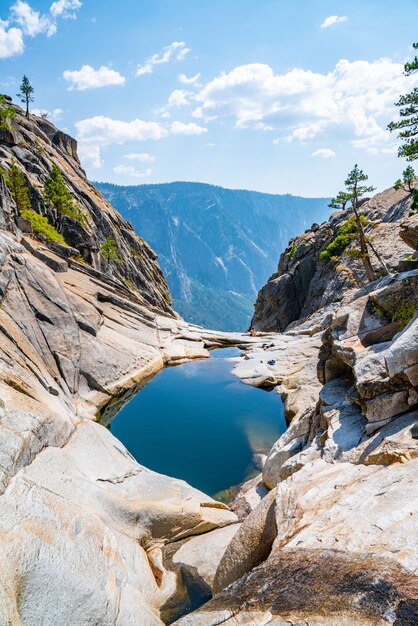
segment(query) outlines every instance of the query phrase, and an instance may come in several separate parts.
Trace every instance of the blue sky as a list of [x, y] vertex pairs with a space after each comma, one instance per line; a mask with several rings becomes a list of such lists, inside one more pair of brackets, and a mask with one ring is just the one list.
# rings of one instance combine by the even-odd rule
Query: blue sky
[[396, 114], [395, 99], [418, 83], [417, 78], [402, 76], [402, 64], [411, 54], [410, 44], [417, 39], [418, 4], [417, 0], [337, 0], [118, 0], [2, 0], [0, 7], [0, 90], [13, 96], [17, 93], [22, 74], [27, 73], [35, 89], [34, 110], [49, 112], [54, 122], [78, 139], [81, 160], [91, 179], [127, 184], [196, 180], [236, 188], [311, 196], [331, 195], [338, 190], [355, 161], [369, 174], [370, 182], [382, 190], [398, 178], [405, 164], [396, 157], [397, 139], [386, 132], [386, 125]]

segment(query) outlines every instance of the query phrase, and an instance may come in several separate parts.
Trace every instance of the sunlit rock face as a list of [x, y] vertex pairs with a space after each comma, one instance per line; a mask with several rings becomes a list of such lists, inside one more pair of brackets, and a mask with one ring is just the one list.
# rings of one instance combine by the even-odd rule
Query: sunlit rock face
[[[267, 302], [263, 290], [259, 294], [259, 327], [267, 329], [278, 320], [288, 329], [283, 333], [261, 332], [234, 371], [247, 384], [276, 390], [282, 395], [289, 426], [271, 450], [263, 466], [262, 481], [271, 491], [249, 514], [226, 549], [215, 574], [213, 600], [175, 622], [180, 626], [227, 624], [301, 624], [334, 626], [411, 625], [418, 620], [417, 538], [418, 408], [418, 380], [416, 376], [418, 356], [418, 270], [402, 271], [404, 258], [411, 253], [398, 236], [402, 224], [402, 239], [412, 224], [404, 225], [411, 198], [390, 190], [369, 201], [365, 207], [375, 207], [376, 214], [395, 218], [378, 224], [375, 242], [379, 244], [393, 273], [367, 285], [360, 267], [353, 263], [359, 282], [342, 291], [335, 268], [316, 269], [297, 320], [285, 319], [286, 298], [269, 301], [265, 319], [262, 315]], [[296, 262], [282, 274], [283, 279], [295, 280]], [[317, 229], [296, 240], [316, 241]], [[326, 270], [329, 278], [325, 291], [321, 276]]]
[[[209, 355], [205, 347], [238, 340], [203, 332], [184, 323], [171, 309], [166, 284], [152, 251], [84, 177], [76, 156], [76, 142], [41, 119], [24, 120], [19, 110], [14, 131], [6, 141], [0, 141], [1, 166], [8, 172], [12, 160], [25, 174], [33, 209], [49, 216], [49, 220], [66, 238], [68, 245], [47, 242], [17, 216], [17, 208], [2, 178], [0, 190], [0, 457], [0, 624], [44, 625], [161, 625], [160, 607], [179, 590], [178, 574], [166, 570], [162, 557], [162, 546], [236, 522], [236, 516], [223, 505], [181, 481], [157, 474], [140, 465], [98, 420], [101, 411], [106, 421], [121, 401], [117, 399], [167, 364]], [[43, 184], [53, 164], [57, 164], [85, 216], [83, 223], [55, 214], [43, 202]], [[100, 247], [110, 235], [117, 245], [117, 262], [100, 254]]]

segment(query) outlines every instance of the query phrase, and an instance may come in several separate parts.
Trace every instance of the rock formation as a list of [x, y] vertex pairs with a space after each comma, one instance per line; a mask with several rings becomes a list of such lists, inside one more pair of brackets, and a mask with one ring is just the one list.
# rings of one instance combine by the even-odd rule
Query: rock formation
[[[293, 241], [280, 260], [279, 272], [259, 294], [254, 324], [265, 331], [254, 337], [208, 331], [184, 322], [172, 311], [167, 287], [152, 250], [86, 180], [78, 162], [75, 141], [38, 117], [27, 121], [18, 107], [16, 122], [0, 136], [1, 167], [7, 174], [13, 161], [26, 177], [33, 210], [64, 236], [66, 245], [48, 239], [19, 213], [3, 174], [0, 180], [0, 626], [156, 626], [173, 623], [183, 626], [215, 625], [408, 626], [418, 623], [417, 547], [418, 391], [418, 269], [414, 269], [418, 230], [407, 193], [389, 190], [361, 207], [373, 224], [374, 241], [393, 272], [365, 285], [360, 263], [344, 253], [339, 263], [321, 264], [319, 256], [346, 217], [341, 213]], [[265, 460], [262, 474], [241, 487], [231, 509], [179, 480], [157, 474], [136, 462], [105, 426], [124, 401], [163, 366], [206, 356], [210, 347], [239, 344], [245, 354], [234, 370], [244, 382], [282, 394], [289, 426]], [[84, 219], [63, 215], [45, 201], [44, 186], [53, 164], [58, 165]]]
[[[26, 122], [19, 109], [14, 131], [0, 142], [1, 166], [6, 173], [13, 160], [26, 175], [33, 208], [42, 213], [66, 236], [67, 247], [20, 232], [16, 206], [3, 180], [1, 185], [0, 274], [0, 457], [0, 624], [32, 626], [40, 624], [58, 625], [160, 625], [159, 608], [178, 590], [177, 574], [167, 571], [162, 561], [162, 546], [237, 521], [234, 513], [184, 482], [159, 475], [139, 465], [98, 419], [105, 422], [132, 390], [165, 365], [208, 355], [206, 347], [232, 341], [186, 325], [170, 308], [167, 288], [154, 253], [86, 180], [77, 160], [75, 142], [38, 117]], [[58, 164], [71, 191], [86, 215], [85, 224], [53, 213], [43, 200], [43, 183], [53, 163]], [[112, 235], [119, 251], [117, 262], [100, 257], [100, 244]]]
[[[280, 334], [263, 332], [234, 371], [245, 383], [272, 389], [282, 394], [289, 426], [268, 455], [261, 478], [271, 491], [244, 521], [221, 558], [214, 579], [214, 599], [176, 622], [179, 626], [211, 626], [216, 624], [348, 626], [409, 625], [418, 623], [418, 501], [416, 485], [418, 466], [418, 270], [396, 271], [408, 251], [403, 240], [416, 251], [415, 216], [408, 216], [410, 197], [390, 190], [369, 201], [362, 209], [377, 220], [375, 240], [394, 273], [367, 285], [363, 282], [361, 265], [348, 257], [344, 260], [359, 284], [353, 283], [350, 273], [342, 279], [334, 263], [326, 267], [319, 264], [319, 254], [345, 215], [337, 214], [330, 221], [295, 239], [298, 250], [290, 260], [293, 241], [280, 260], [279, 273], [260, 291], [254, 322], [261, 328], [288, 329]], [[287, 301], [296, 290], [301, 295], [298, 305]]]

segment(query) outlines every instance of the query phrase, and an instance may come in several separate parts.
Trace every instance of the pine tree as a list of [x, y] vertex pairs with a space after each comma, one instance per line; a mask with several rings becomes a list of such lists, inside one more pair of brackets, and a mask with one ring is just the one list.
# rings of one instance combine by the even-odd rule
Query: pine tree
[[415, 172], [412, 166], [407, 166], [407, 168], [403, 171], [402, 175], [402, 179], [399, 179], [395, 182], [394, 187], [396, 189], [403, 189], [411, 193], [413, 190], [413, 183], [415, 182], [416, 178]]
[[79, 207], [75, 202], [74, 198], [67, 186], [63, 175], [57, 165], [54, 163], [50, 174], [45, 183], [44, 197], [49, 206], [61, 214], [66, 215], [81, 222], [85, 222], [85, 217]]
[[14, 161], [12, 161], [9, 172], [7, 173], [3, 171], [3, 175], [8, 188], [16, 204], [18, 215], [21, 215], [26, 210], [31, 209], [31, 204], [29, 196], [29, 192], [24, 173], [19, 169]]
[[353, 169], [349, 174], [345, 182], [346, 189], [350, 197], [359, 238], [359, 242], [361, 258], [365, 269], [368, 280], [371, 282], [375, 279], [375, 277], [369, 254], [369, 245], [365, 235], [363, 225], [358, 211], [359, 205], [359, 200], [367, 193], [374, 191], [375, 187], [368, 185], [361, 185], [361, 183], [367, 181], [368, 177], [356, 164]]
[[328, 206], [331, 208], [339, 209], [341, 210], [345, 210], [347, 204], [351, 198], [351, 196], [348, 192], [340, 191], [331, 201]]
[[[401, 119], [388, 125], [390, 131], [400, 130], [398, 137], [402, 139], [405, 143], [398, 149], [398, 156], [405, 157], [409, 162], [418, 158], [418, 88], [414, 88], [411, 92], [400, 97], [396, 105], [400, 107], [399, 114]], [[418, 58], [415, 56], [414, 60], [404, 65], [404, 74], [408, 76], [418, 71]], [[418, 43], [414, 43], [413, 48], [418, 50]]]
[[0, 130], [10, 130], [11, 128], [10, 121], [16, 116], [16, 112], [14, 108], [10, 105], [8, 100], [5, 95], [0, 95]]
[[20, 101], [26, 105], [26, 110], [25, 114], [27, 119], [29, 119], [29, 103], [34, 101], [32, 94], [34, 93], [34, 89], [31, 85], [26, 75], [24, 75], [20, 87], [20, 92], [16, 95], [22, 100]]

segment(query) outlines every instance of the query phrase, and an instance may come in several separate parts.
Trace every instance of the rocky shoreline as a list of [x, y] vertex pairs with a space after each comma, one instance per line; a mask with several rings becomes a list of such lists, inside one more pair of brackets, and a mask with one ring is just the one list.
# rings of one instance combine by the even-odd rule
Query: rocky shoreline
[[[318, 262], [321, 250], [334, 235], [343, 213], [297, 238], [281, 257], [279, 269], [259, 295], [256, 310], [257, 336], [212, 332], [184, 322], [174, 312], [154, 253], [86, 180], [77, 159], [75, 142], [43, 120], [20, 121], [0, 142], [2, 165], [8, 168], [13, 160], [24, 170], [33, 205], [67, 235], [67, 246], [52, 245], [19, 220], [16, 204], [4, 183], [0, 187], [0, 556], [0, 624], [18, 626], [91, 626], [231, 625], [407, 626], [418, 622], [417, 550], [418, 390], [418, 270], [412, 269], [417, 252], [417, 216], [408, 216], [410, 197], [402, 191], [381, 193], [361, 208], [375, 224], [374, 234], [392, 274], [364, 287], [360, 265], [348, 257], [325, 267]], [[157, 474], [138, 464], [98, 419], [107, 420], [125, 398], [163, 366], [207, 356], [209, 347], [239, 345], [244, 351], [234, 370], [243, 382], [281, 393], [289, 426], [268, 455], [261, 475], [242, 486], [230, 508], [176, 479]], [[43, 205], [42, 188], [52, 163], [58, 163], [86, 218], [83, 223], [58, 215]], [[119, 260], [103, 256], [103, 244], [113, 237]], [[295, 288], [299, 295], [298, 309], [289, 310], [286, 303]]]

